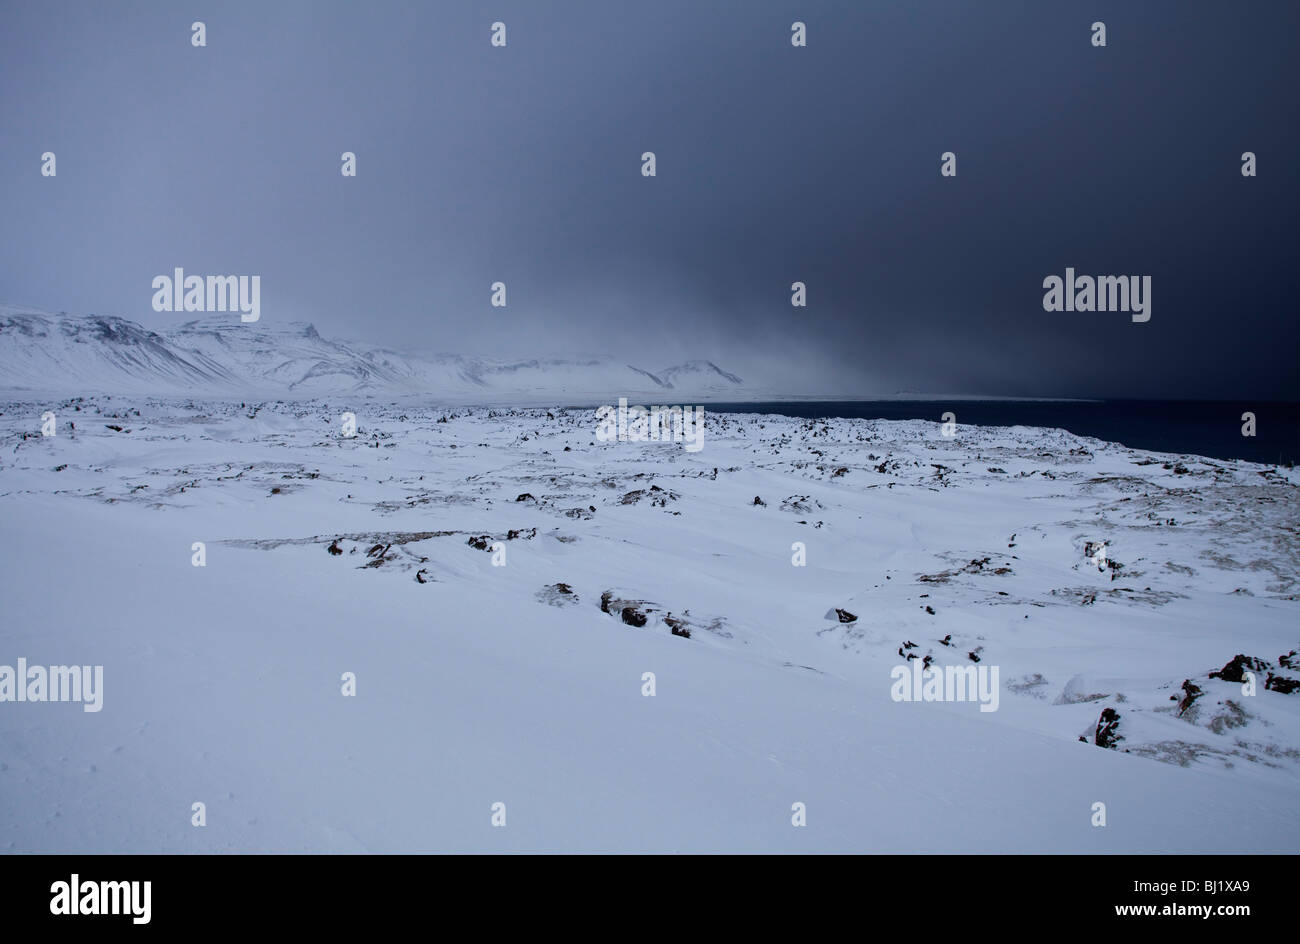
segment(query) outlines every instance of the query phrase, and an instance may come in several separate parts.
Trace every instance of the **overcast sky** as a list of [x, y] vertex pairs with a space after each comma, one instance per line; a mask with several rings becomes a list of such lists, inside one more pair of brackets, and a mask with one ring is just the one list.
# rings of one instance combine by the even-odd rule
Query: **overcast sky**
[[[0, 2], [0, 302], [127, 317], [158, 329], [186, 316], [151, 311], [152, 278], [168, 273], [261, 275], [263, 324], [309, 319], [322, 333], [408, 348], [514, 356], [569, 352], [614, 353], [650, 370], [693, 357], [801, 392], [1300, 399], [1296, 289], [1300, 179], [1300, 2], [1157, 2], [704, 0], [349, 3]], [[1152, 276], [1152, 320], [1135, 325], [1125, 313], [1045, 313], [1043, 279], [1070, 266], [1080, 274]], [[490, 307], [490, 284], [507, 283], [508, 308]], [[791, 308], [792, 281], [807, 283], [808, 308]], [[807, 23], [807, 48], [790, 45], [792, 21]], [[957, 153], [957, 177], [940, 177], [942, 152]], [[1258, 177], [1241, 176], [1241, 153], [1258, 154]], [[340, 175], [341, 152], [357, 153], [357, 177]], [[190, 45], [192, 21], [206, 22], [207, 47]], [[44, 151], [57, 154], [57, 178], [39, 174]], [[657, 177], [641, 176], [642, 152], [656, 152]], [[506, 47], [488, 43], [495, 20], [506, 22]], [[1092, 22], [1106, 23], [1107, 47], [1092, 46]]]

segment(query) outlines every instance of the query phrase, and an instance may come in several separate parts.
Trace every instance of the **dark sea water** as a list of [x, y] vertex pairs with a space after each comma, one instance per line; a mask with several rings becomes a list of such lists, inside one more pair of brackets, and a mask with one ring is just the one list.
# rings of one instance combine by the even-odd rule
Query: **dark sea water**
[[[955, 413], [957, 425], [1054, 427], [1140, 449], [1283, 465], [1300, 460], [1300, 403], [1201, 401], [1016, 401], [936, 400], [918, 401], [894, 400], [886, 401], [789, 401], [741, 403], [703, 402], [709, 412], [772, 413], [804, 418], [853, 418], [939, 421], [943, 412]], [[1242, 436], [1242, 414], [1249, 411], [1256, 415], [1256, 436]]]

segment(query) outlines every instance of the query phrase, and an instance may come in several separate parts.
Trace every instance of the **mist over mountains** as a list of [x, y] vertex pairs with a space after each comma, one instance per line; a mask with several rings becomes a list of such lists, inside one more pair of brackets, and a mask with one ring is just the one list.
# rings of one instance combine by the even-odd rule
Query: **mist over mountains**
[[723, 396], [739, 400], [760, 394], [740, 377], [703, 358], [652, 369], [609, 354], [501, 359], [458, 353], [412, 353], [356, 342], [323, 338], [311, 323], [242, 323], [228, 314], [184, 322], [167, 331], [152, 331], [121, 317], [96, 315], [80, 316], [0, 305], [0, 388], [11, 391], [158, 394], [189, 393], [216, 396], [275, 396], [308, 398], [331, 394], [418, 395], [482, 402], [646, 395], [660, 397]]

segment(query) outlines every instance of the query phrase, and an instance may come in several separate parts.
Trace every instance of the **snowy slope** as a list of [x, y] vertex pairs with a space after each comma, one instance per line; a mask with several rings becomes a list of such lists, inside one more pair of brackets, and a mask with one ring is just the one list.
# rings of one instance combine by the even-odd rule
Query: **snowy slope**
[[405, 354], [370, 345], [322, 338], [311, 324], [260, 322], [245, 324], [229, 315], [182, 322], [167, 332], [151, 332], [125, 319], [94, 316], [81, 317], [0, 306], [0, 390], [33, 393], [126, 393], [305, 398], [341, 393], [397, 396], [419, 394], [435, 396], [446, 402], [614, 402], [619, 396], [650, 397], [743, 391], [742, 380], [708, 362], [694, 361], [655, 372], [610, 356], [498, 359], [459, 354]]
[[167, 338], [122, 318], [94, 316], [73, 317], [0, 306], [0, 387], [8, 389], [75, 389], [80, 382], [88, 385], [90, 390], [103, 389], [124, 392], [144, 392], [186, 389], [212, 389], [235, 384], [238, 378], [223, 362], [177, 346]]
[[[1300, 567], [1297, 473], [1244, 463], [1154, 455], [1053, 430], [964, 428], [950, 440], [932, 423], [709, 415], [702, 452], [668, 444], [596, 443], [592, 411], [397, 408], [340, 397], [293, 405], [103, 396], [95, 399], [0, 403], [0, 589], [5, 601], [0, 664], [103, 664], [104, 710], [91, 715], [70, 704], [0, 704], [0, 848], [9, 851], [792, 851], [1293, 852], [1300, 844], [1300, 694], [1264, 688], [1265, 676], [1294, 680]], [[1000, 705], [893, 701], [891, 669], [928, 656], [940, 668], [973, 664], [1000, 669]], [[1240, 653], [1260, 661], [1258, 693], [1211, 675]], [[1119, 714], [1114, 748], [1094, 743], [1105, 711]], [[357, 412], [359, 435], [340, 436], [340, 413]], [[44, 410], [60, 418], [56, 437], [37, 433]], [[190, 826], [191, 803], [207, 803], [208, 826]], [[605, 595], [649, 616], [637, 627]], [[194, 541], [206, 543], [206, 567], [190, 566]], [[342, 673], [356, 673], [357, 696], [341, 695]], [[792, 826], [792, 804], [806, 803], [807, 827]], [[490, 825], [495, 802], [507, 804], [507, 826]], [[1109, 564], [1098, 567], [1089, 546], [1105, 541]], [[805, 545], [807, 566], [791, 566], [794, 543]], [[1108, 825], [1093, 826], [1094, 803], [1106, 804]], [[644, 673], [655, 673], [657, 694], [643, 696]], [[1202, 692], [1184, 711], [1185, 681]]]
[[716, 393], [733, 393], [745, 383], [741, 378], [720, 368], [711, 362], [703, 360], [695, 360], [661, 370], [658, 375], [667, 385], [692, 389], [701, 389]]

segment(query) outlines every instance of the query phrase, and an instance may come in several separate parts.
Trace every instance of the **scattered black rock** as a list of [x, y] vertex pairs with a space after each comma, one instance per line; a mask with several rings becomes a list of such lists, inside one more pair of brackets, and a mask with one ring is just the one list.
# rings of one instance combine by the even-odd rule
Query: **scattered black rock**
[[327, 548], [328, 553], [335, 556], [340, 556], [343, 552], [338, 543], [338, 539], [335, 539]]
[[653, 485], [646, 489], [638, 489], [630, 491], [622, 496], [619, 503], [625, 505], [636, 504], [644, 498], [649, 498], [652, 506], [662, 508], [667, 506], [668, 502], [677, 500], [680, 496], [676, 493], [664, 489], [658, 486]]
[[533, 501], [537, 501], [531, 493], [522, 493], [515, 499], [516, 502]]
[[951, 646], [951, 641], [952, 637], [950, 633], [941, 640], [939, 640], [940, 644], [947, 646]]
[[801, 513], [806, 513], [812, 510], [814, 506], [818, 509], [822, 507], [820, 503], [805, 495], [793, 495], [782, 500], [781, 510], [786, 512]]
[[688, 639], [700, 630], [725, 638], [732, 638], [732, 634], [728, 631], [725, 619], [718, 617], [695, 617], [688, 608], [675, 615], [671, 610], [665, 614], [659, 604], [647, 600], [622, 598], [613, 590], [607, 590], [601, 594], [601, 610], [612, 615], [618, 615], [623, 622], [634, 627], [644, 627], [661, 619], [675, 636]]
[[755, 496], [752, 503], [755, 506], [759, 506], [766, 507], [766, 502], [763, 501], [760, 496]]
[[930, 615], [935, 615], [935, 610], [929, 604], [924, 607], [926, 613]]
[[467, 541], [468, 545], [477, 549], [485, 551], [489, 550], [492, 540], [490, 535], [481, 535], [479, 536], [471, 536]]
[[858, 617], [845, 609], [839, 608], [835, 608], [835, 612], [839, 622], [842, 623], [850, 623], [856, 621]]

